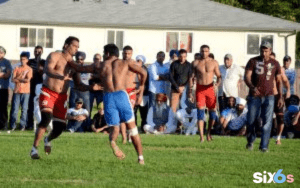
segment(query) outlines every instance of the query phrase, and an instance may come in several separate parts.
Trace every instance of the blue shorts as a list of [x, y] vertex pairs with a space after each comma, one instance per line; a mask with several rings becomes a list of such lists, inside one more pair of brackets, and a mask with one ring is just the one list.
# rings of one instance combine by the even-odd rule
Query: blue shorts
[[106, 122], [108, 126], [119, 126], [121, 122], [130, 122], [135, 121], [133, 110], [131, 106], [130, 100], [128, 95], [126, 91], [122, 90], [120, 91], [105, 93], [104, 96], [104, 115]]

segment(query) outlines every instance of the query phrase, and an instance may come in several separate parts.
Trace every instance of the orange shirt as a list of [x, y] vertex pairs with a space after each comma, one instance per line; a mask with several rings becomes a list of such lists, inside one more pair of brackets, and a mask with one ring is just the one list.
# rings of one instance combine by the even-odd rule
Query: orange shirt
[[25, 83], [20, 83], [22, 82], [15, 83], [15, 86], [14, 93], [30, 93], [30, 80], [32, 77], [32, 70], [29, 66], [25, 65], [26, 66], [20, 66], [15, 68], [13, 74], [13, 79], [29, 79], [29, 82]]

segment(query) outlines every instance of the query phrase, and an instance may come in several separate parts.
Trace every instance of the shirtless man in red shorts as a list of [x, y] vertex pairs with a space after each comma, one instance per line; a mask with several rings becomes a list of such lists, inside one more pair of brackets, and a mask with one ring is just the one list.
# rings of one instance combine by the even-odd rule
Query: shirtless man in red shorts
[[[198, 60], [195, 60], [192, 64], [193, 73], [189, 81], [190, 86], [189, 95], [189, 99], [192, 103], [194, 100], [192, 92], [193, 84], [194, 84], [193, 80], [194, 76], [196, 78], [197, 86], [196, 92], [197, 110], [198, 126], [200, 134], [200, 139], [202, 143], [204, 141], [203, 134], [203, 130], [205, 118], [205, 107], [209, 108], [209, 125], [207, 135], [207, 140], [210, 141], [212, 140], [211, 133], [211, 129], [217, 118], [216, 109], [216, 96], [215, 91], [221, 83], [221, 75], [219, 70], [219, 66], [217, 61], [212, 59], [209, 57], [210, 51], [209, 46], [205, 45], [201, 45], [200, 52], [202, 55], [202, 59]], [[215, 74], [217, 77], [217, 82], [215, 85], [213, 82], [213, 78]]]
[[[137, 75], [135, 72], [129, 71], [128, 70], [126, 77], [125, 85], [126, 89], [127, 94], [128, 93], [130, 100], [130, 101], [132, 108], [134, 108], [137, 98], [137, 91], [139, 91], [136, 88], [137, 81], [136, 83]], [[123, 54], [122, 52], [123, 60], [132, 60], [133, 50], [131, 46], [125, 46], [123, 49]], [[126, 144], [127, 133], [126, 132], [126, 127], [125, 123], [121, 123], [120, 127], [123, 140], [123, 144]], [[131, 141], [130, 136], [129, 134], [129, 141]]]
[[75, 70], [68, 65], [68, 62], [73, 61], [73, 56], [77, 53], [79, 46], [79, 39], [69, 36], [65, 41], [62, 52], [54, 52], [49, 55], [46, 62], [45, 66], [44, 73], [46, 73], [46, 78], [43, 82], [43, 86], [41, 90], [41, 94], [39, 98], [39, 103], [41, 111], [41, 121], [36, 132], [32, 149], [30, 155], [32, 159], [40, 159], [37, 148], [52, 118], [53, 122], [53, 129], [48, 136], [44, 138], [45, 146], [45, 150], [46, 154], [50, 154], [51, 150], [51, 141], [59, 136], [66, 127], [67, 98], [67, 93], [69, 86], [69, 81], [73, 78], [75, 84], [80, 90], [85, 91], [92, 89], [88, 86], [81, 83], [80, 74], [75, 72]]

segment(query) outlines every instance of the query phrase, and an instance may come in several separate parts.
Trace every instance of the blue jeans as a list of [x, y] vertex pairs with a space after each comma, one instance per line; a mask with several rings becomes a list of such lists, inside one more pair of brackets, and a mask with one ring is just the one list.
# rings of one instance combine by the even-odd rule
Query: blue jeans
[[92, 111], [93, 105], [94, 103], [95, 98], [96, 100], [97, 108], [98, 106], [102, 101], [103, 103], [103, 95], [104, 95], [102, 90], [98, 90], [100, 91], [91, 91], [90, 94], [90, 111]]
[[248, 128], [247, 126], [248, 131], [247, 138], [249, 144], [253, 143], [256, 137], [255, 130], [255, 125], [256, 121], [260, 116], [262, 119], [262, 124], [261, 133], [262, 131], [260, 147], [262, 149], [267, 149], [268, 147], [271, 130], [272, 124], [272, 120], [274, 108], [274, 100], [275, 102], [274, 96], [257, 97], [249, 96], [248, 99], [248, 107], [247, 120]]
[[20, 104], [21, 104], [22, 111], [21, 113], [20, 124], [21, 128], [25, 128], [26, 126], [27, 119], [28, 103], [30, 94], [28, 93], [14, 93], [13, 95], [12, 102], [12, 106], [10, 116], [10, 125], [12, 129], [15, 129], [16, 127], [16, 121], [18, 117], [18, 112]]
[[86, 121], [79, 121], [69, 120], [68, 123], [68, 129], [70, 129], [74, 132], [78, 131], [79, 132], [84, 132], [84, 122]]

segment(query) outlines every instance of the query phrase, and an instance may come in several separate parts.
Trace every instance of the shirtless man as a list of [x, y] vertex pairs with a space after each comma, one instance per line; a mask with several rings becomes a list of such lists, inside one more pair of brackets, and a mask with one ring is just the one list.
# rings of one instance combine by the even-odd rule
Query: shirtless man
[[[197, 122], [200, 134], [200, 139], [202, 143], [204, 141], [203, 134], [203, 130], [205, 119], [205, 107], [209, 108], [209, 125], [207, 135], [207, 140], [210, 141], [212, 140], [211, 133], [211, 129], [217, 118], [216, 109], [216, 88], [218, 88], [221, 83], [221, 75], [219, 70], [219, 66], [217, 61], [212, 59], [209, 57], [210, 53], [210, 48], [206, 45], [202, 45], [200, 49], [200, 53], [202, 54], [202, 59], [196, 60], [192, 63], [192, 75], [189, 80], [190, 89], [189, 90], [189, 101], [194, 102], [192, 91], [193, 85], [194, 84], [193, 79], [195, 76], [197, 84], [196, 94], [197, 108], [197, 116], [198, 122]], [[217, 77], [217, 82], [215, 85], [213, 82], [214, 75], [218, 76]]]
[[[276, 104], [278, 103], [279, 97], [278, 91], [277, 88], [276, 82], [274, 79], [274, 85], [273, 90], [275, 98], [274, 111], [276, 115], [277, 129], [277, 136], [276, 143], [277, 145], [281, 145], [281, 135], [283, 131], [284, 127], [284, 112], [283, 105], [280, 109]], [[280, 67], [281, 75], [282, 82], [285, 87], [287, 91], [286, 95], [282, 97], [284, 97], [286, 99], [290, 97], [290, 84], [288, 79], [285, 73], [285, 71], [283, 67]], [[270, 57], [275, 60], [276, 56], [274, 52], [272, 52]]]
[[76, 73], [68, 64], [68, 62], [73, 60], [73, 56], [75, 55], [78, 50], [79, 46], [79, 39], [69, 36], [65, 41], [63, 48], [63, 52], [54, 52], [49, 55], [46, 62], [44, 72], [46, 76], [45, 80], [43, 81], [43, 85], [39, 99], [39, 103], [41, 111], [41, 121], [38, 126], [35, 136], [33, 146], [30, 154], [32, 159], [40, 159], [37, 148], [52, 118], [53, 129], [48, 136], [44, 138], [45, 146], [45, 150], [46, 154], [50, 154], [51, 150], [51, 141], [59, 136], [66, 127], [67, 98], [67, 93], [69, 86], [69, 81], [73, 78], [75, 84], [80, 90], [85, 91], [90, 89], [90, 87], [81, 83], [80, 77], [80, 73]]
[[[136, 95], [138, 90], [136, 90], [137, 81], [136, 83], [137, 74], [136, 73], [132, 71], [128, 71], [126, 77], [125, 85], [126, 91], [129, 96], [131, 105], [132, 105], [132, 108], [134, 108], [136, 100], [137, 95]], [[132, 60], [133, 50], [131, 46], [125, 46], [123, 49], [123, 54], [122, 52], [123, 60]], [[120, 126], [121, 128], [121, 132], [123, 140], [123, 144], [126, 144], [127, 133], [126, 132], [126, 126], [124, 122], [122, 122]], [[131, 141], [130, 136], [129, 134], [129, 142]]]
[[124, 154], [118, 147], [116, 143], [117, 138], [120, 130], [119, 126], [121, 122], [125, 122], [128, 130], [131, 136], [133, 143], [138, 154], [138, 161], [140, 164], [144, 164], [144, 161], [141, 142], [136, 125], [133, 110], [129, 98], [128, 94], [125, 92], [127, 75], [129, 71], [133, 71], [139, 74], [141, 77], [140, 94], [137, 100], [137, 104], [141, 103], [143, 96], [144, 87], [147, 76], [147, 72], [133, 60], [119, 60], [119, 50], [117, 46], [113, 44], [109, 44], [104, 47], [104, 61], [100, 67], [93, 65], [85, 66], [79, 65], [73, 62], [68, 64], [74, 67], [76, 71], [84, 72], [97, 73], [99, 76], [102, 83], [100, 84], [103, 86], [105, 94], [104, 95], [104, 113], [106, 122], [108, 126], [114, 129], [110, 132], [110, 141], [113, 152], [117, 158], [121, 160], [125, 158]]

